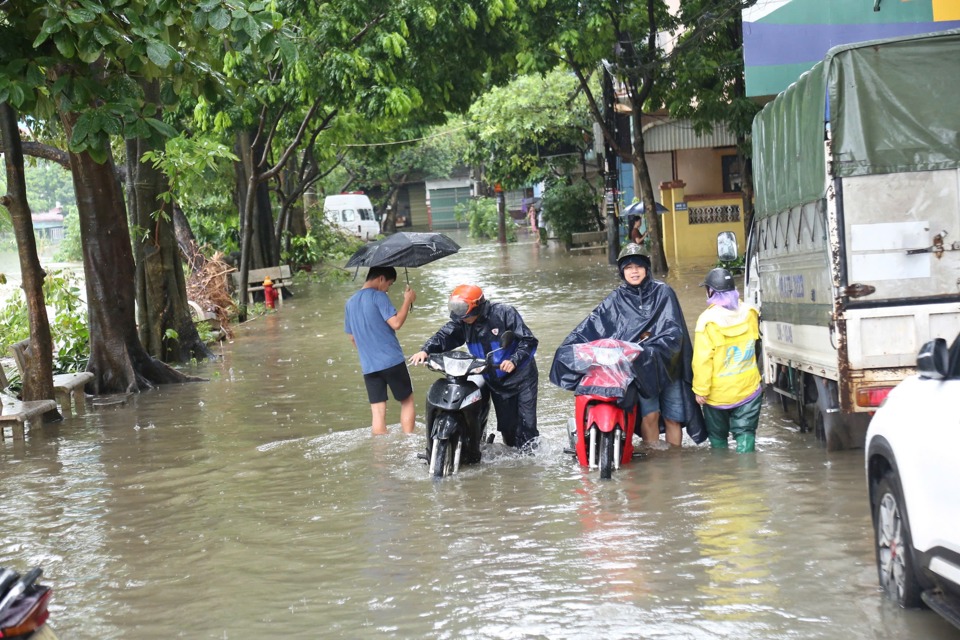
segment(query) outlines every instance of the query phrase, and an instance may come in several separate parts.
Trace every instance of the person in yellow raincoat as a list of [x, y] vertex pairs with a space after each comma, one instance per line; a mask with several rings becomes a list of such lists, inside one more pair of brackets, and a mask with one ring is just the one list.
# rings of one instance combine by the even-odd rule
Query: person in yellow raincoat
[[708, 308], [699, 316], [695, 331], [692, 366], [693, 378], [692, 388], [698, 402], [702, 407], [711, 448], [727, 448], [730, 435], [734, 437], [738, 454], [755, 451], [755, 437], [762, 400], [761, 376], [756, 361], [755, 347], [759, 334], [759, 313], [755, 307], [740, 300], [732, 275], [727, 269], [717, 268], [709, 272], [701, 286], [706, 287]]

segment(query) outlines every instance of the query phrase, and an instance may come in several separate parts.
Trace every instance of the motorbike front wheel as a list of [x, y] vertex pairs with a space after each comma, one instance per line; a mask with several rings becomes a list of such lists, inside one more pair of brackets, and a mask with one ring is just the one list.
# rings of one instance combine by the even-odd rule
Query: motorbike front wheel
[[599, 453], [600, 463], [600, 479], [610, 479], [612, 476], [615, 439], [615, 432], [602, 432], [600, 439], [600, 449]]
[[446, 439], [435, 439], [433, 443], [433, 451], [431, 457], [431, 470], [434, 476], [439, 478], [451, 475], [454, 471], [454, 451], [455, 447], [451, 446], [454, 443]]

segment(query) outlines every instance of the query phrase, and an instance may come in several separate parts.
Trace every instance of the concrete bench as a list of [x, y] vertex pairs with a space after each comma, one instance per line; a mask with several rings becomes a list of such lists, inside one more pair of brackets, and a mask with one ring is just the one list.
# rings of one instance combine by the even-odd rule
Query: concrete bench
[[[278, 292], [278, 305], [282, 307], [283, 299], [283, 288], [288, 286], [292, 281], [292, 273], [289, 265], [280, 265], [278, 266], [259, 269], [250, 269], [248, 276], [247, 296], [249, 305], [254, 303], [253, 294], [257, 291], [263, 291], [263, 280], [268, 277], [272, 280], [272, 285]], [[234, 271], [231, 276], [235, 287], [239, 288], [240, 284], [240, 272]]]
[[[62, 373], [53, 375], [53, 384], [56, 401], [60, 406], [62, 413], [66, 416], [72, 415], [74, 411], [78, 414], [84, 413], [86, 396], [84, 389], [85, 385], [94, 378], [94, 374], [89, 372], [79, 372], [75, 373]], [[26, 368], [27, 351], [29, 347], [29, 339], [11, 345], [10, 350], [22, 378]]]
[[6, 431], [9, 426], [13, 440], [25, 440], [25, 423], [31, 423], [49, 411], [57, 409], [55, 400], [21, 401], [4, 392], [9, 384], [2, 367], [0, 367], [0, 442], [6, 438]]
[[580, 232], [571, 234], [571, 245], [568, 250], [571, 252], [588, 252], [593, 251], [606, 252], [607, 248], [607, 234], [604, 230], [594, 232]]

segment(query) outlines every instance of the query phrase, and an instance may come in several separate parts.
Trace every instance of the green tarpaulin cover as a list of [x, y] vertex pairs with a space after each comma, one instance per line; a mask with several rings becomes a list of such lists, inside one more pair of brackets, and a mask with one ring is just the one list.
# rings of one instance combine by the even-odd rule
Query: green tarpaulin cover
[[755, 117], [752, 136], [757, 216], [762, 218], [825, 196], [826, 174], [824, 151], [825, 123], [832, 129], [832, 175], [842, 177], [955, 168], [960, 167], [960, 29], [919, 36], [864, 42], [832, 48], [825, 58], [769, 104]]

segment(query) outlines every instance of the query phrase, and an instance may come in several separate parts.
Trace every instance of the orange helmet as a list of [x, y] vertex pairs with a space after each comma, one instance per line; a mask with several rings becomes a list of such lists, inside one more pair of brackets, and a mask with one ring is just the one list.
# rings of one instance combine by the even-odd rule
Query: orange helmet
[[464, 284], [456, 287], [453, 291], [448, 302], [448, 307], [451, 319], [464, 319], [479, 315], [485, 299], [482, 291], [478, 286]]

